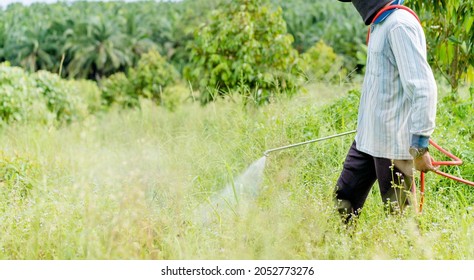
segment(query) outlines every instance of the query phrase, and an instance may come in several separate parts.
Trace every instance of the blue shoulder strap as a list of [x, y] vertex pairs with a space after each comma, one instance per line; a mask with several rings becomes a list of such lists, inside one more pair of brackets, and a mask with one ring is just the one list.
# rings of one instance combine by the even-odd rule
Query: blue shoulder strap
[[[377, 18], [376, 19], [373, 23], [373, 24], [377, 24], [383, 21], [392, 13], [397, 9], [392, 9], [384, 12]], [[406, 1], [402, 0], [396, 0], [392, 2], [391, 5], [401, 5]]]

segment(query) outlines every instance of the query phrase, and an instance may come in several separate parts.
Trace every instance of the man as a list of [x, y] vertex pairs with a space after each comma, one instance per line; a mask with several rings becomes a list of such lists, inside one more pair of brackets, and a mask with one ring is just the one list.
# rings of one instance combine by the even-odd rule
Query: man
[[[413, 165], [418, 171], [426, 172], [434, 170], [428, 150], [429, 138], [435, 127], [437, 88], [432, 71], [426, 60], [426, 42], [422, 27], [414, 15], [403, 9], [392, 9], [377, 20], [370, 28], [366, 69], [359, 108], [357, 134], [347, 156], [335, 190], [338, 211], [343, 214], [346, 222], [360, 213], [369, 192], [377, 179], [383, 201], [391, 212], [401, 211], [407, 204], [413, 180]], [[371, 23], [378, 11], [388, 5], [402, 4], [403, 0], [399, 1], [387, 0], [338, 0], [342, 2], [352, 2], [367, 26]]]

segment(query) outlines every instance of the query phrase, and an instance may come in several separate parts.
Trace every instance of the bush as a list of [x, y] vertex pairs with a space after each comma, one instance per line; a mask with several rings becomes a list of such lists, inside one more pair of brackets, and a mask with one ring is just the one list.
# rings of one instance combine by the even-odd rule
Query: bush
[[180, 83], [176, 83], [176, 84], [169, 86], [163, 91], [163, 95], [161, 97], [161, 106], [162, 106], [170, 110], [170, 111], [174, 111], [177, 107], [178, 105], [183, 103], [187, 100], [191, 100], [192, 96], [191, 95], [190, 89], [184, 84]]
[[197, 29], [195, 33], [195, 40], [191, 47], [191, 62], [184, 70], [184, 75], [200, 90], [202, 103], [206, 103], [218, 97], [243, 88], [250, 88], [241, 92], [243, 94], [255, 93], [256, 102], [260, 104], [269, 100], [272, 94], [281, 90], [292, 94], [297, 88], [296, 65], [298, 54], [291, 45], [293, 41], [292, 35], [287, 34], [285, 22], [282, 17], [282, 9], [272, 10], [268, 0], [239, 0], [230, 2], [212, 13], [210, 23]]
[[175, 84], [179, 78], [179, 74], [174, 67], [170, 64], [156, 51], [150, 51], [142, 56], [139, 61], [137, 66], [135, 68], [131, 69], [128, 75], [133, 88], [137, 93], [138, 95], [154, 101], [159, 104], [164, 90], [168, 86]]
[[18, 156], [12, 157], [7, 157], [0, 153], [0, 195], [3, 201], [11, 202], [24, 199], [34, 186], [34, 178], [39, 174], [39, 170], [38, 166], [29, 160]]
[[50, 73], [46, 71], [39, 71], [33, 75], [38, 90], [43, 95], [46, 106], [53, 115], [55, 119], [61, 123], [65, 122], [68, 123], [81, 119], [87, 115], [87, 108], [83, 101], [66, 81], [62, 80], [58, 75]]
[[343, 58], [337, 55], [331, 47], [327, 45], [322, 41], [320, 41], [304, 53], [301, 57], [300, 66], [305, 75], [308, 80], [313, 81], [338, 82], [347, 74], [347, 70], [343, 68]]
[[17, 67], [11, 67], [7, 62], [0, 65], [0, 118], [4, 123], [21, 122], [31, 122], [50, 123], [52, 122], [60, 124], [82, 119], [90, 113], [89, 109], [96, 108], [97, 110], [99, 89], [93, 82], [77, 81], [69, 81], [63, 80], [57, 75], [44, 71], [40, 71], [33, 74], [29, 74], [22, 69]]
[[17, 67], [10, 67], [8, 63], [0, 64], [0, 117], [2, 121], [8, 123], [26, 121], [29, 117], [30, 108], [32, 108], [35, 100], [38, 100], [38, 92], [34, 86], [34, 82], [25, 71]]
[[66, 82], [68, 87], [72, 89], [74, 95], [80, 97], [82, 102], [87, 106], [87, 110], [89, 114], [93, 114], [101, 110], [102, 110], [102, 104], [101, 93], [100, 89], [95, 81], [87, 80], [68, 80]]
[[101, 82], [101, 92], [103, 103], [107, 108], [113, 104], [118, 104], [124, 108], [131, 107], [135, 107], [139, 105], [138, 101], [138, 97], [137, 93], [133, 90], [132, 86], [127, 77], [124, 73], [120, 72], [108, 77]]
[[150, 51], [141, 57], [136, 67], [129, 70], [127, 74], [121, 73], [117, 73], [104, 80], [101, 87], [102, 91], [102, 95], [105, 105], [109, 106], [115, 103], [125, 108], [139, 107], [139, 97], [151, 100], [157, 104], [163, 104], [163, 99], [165, 92], [169, 95], [169, 91], [166, 91], [167, 87], [176, 84], [179, 79], [179, 74], [174, 67], [170, 64], [156, 51]]

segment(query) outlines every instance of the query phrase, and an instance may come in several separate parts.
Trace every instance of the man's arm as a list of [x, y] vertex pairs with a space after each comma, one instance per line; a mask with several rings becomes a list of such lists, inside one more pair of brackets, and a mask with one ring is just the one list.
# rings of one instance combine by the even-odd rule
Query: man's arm
[[[425, 37], [419, 23], [414, 20], [412, 23], [402, 22], [390, 31], [389, 40], [400, 75], [401, 82], [405, 92], [411, 100], [412, 109], [411, 120], [412, 147], [420, 148], [424, 148], [428, 147], [430, 134], [434, 131], [435, 125], [437, 94], [437, 88], [431, 68], [427, 62], [426, 58]], [[431, 158], [428, 151], [421, 156], [415, 158], [415, 169], [425, 172], [435, 169], [431, 164]]]

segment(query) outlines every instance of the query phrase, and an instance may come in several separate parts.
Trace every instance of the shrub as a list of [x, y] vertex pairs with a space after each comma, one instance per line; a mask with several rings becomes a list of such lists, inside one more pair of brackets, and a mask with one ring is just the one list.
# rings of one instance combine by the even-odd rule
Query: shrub
[[285, 22], [282, 17], [282, 9], [272, 10], [268, 0], [239, 0], [237, 1], [230, 1], [220, 9], [213, 12], [209, 24], [201, 27], [195, 31], [195, 40], [191, 46], [191, 61], [184, 71], [184, 75], [200, 90], [202, 103], [206, 103], [222, 95], [247, 87], [252, 90], [244, 90], [242, 94], [254, 92], [258, 103], [267, 102], [273, 93], [280, 90], [290, 93], [294, 92], [297, 86], [295, 75], [298, 55], [291, 45], [293, 41], [292, 36], [287, 33]]
[[301, 56], [302, 58], [300, 61], [300, 66], [306, 77], [309, 81], [314, 81], [339, 82], [341, 78], [346, 75], [347, 71], [343, 67], [343, 58], [337, 55], [331, 47], [327, 45], [322, 41], [320, 41], [309, 49]]
[[0, 65], [0, 118], [4, 123], [21, 122], [33, 122], [48, 123], [55, 122], [59, 124], [67, 123], [84, 118], [92, 108], [97, 108], [99, 91], [97, 87], [93, 82], [77, 81], [67, 81], [62, 79], [57, 75], [44, 71], [40, 71], [33, 74], [29, 74], [22, 69], [17, 67], [11, 67], [7, 62]]
[[102, 81], [102, 97], [105, 104], [109, 106], [115, 102], [123, 107], [135, 107], [139, 106], [139, 97], [151, 100], [157, 104], [162, 104], [163, 95], [167, 87], [176, 83], [179, 79], [179, 74], [174, 67], [170, 64], [157, 51], [153, 50], [142, 55], [136, 67], [129, 70], [127, 74], [117, 73]]
[[129, 80], [132, 84], [133, 88], [137, 93], [138, 95], [152, 100], [159, 104], [164, 90], [167, 86], [172, 85], [178, 80], [179, 74], [174, 67], [170, 64], [156, 51], [151, 51], [142, 55], [136, 67], [130, 70], [129, 75]]
[[174, 111], [177, 107], [178, 105], [183, 103], [187, 100], [191, 100], [192, 96], [191, 97], [190, 89], [184, 84], [180, 83], [176, 83], [176, 84], [166, 87], [161, 98], [161, 105], [171, 111]]
[[55, 119], [61, 123], [65, 122], [68, 123], [82, 118], [88, 113], [85, 105], [81, 99], [69, 84], [65, 81], [61, 79], [58, 75], [50, 73], [46, 71], [39, 71], [33, 75], [38, 90], [43, 95], [46, 106], [53, 115]]
[[34, 178], [39, 174], [39, 170], [38, 166], [29, 160], [18, 156], [12, 157], [8, 157], [0, 153], [0, 195], [3, 201], [11, 202], [24, 199], [33, 188], [34, 184]]
[[124, 73], [120, 72], [108, 77], [101, 82], [101, 94], [104, 105], [108, 107], [115, 103], [120, 105], [123, 107], [134, 107], [138, 106], [138, 97], [137, 93], [133, 90], [132, 86], [127, 77]]
[[33, 79], [22, 69], [18, 67], [12, 67], [7, 63], [2, 63], [0, 66], [0, 117], [2, 121], [6, 123], [17, 122], [25, 122], [35, 117], [34, 112], [42, 114], [47, 111], [44, 105], [40, 100], [40, 96]]
[[86, 105], [88, 113], [93, 114], [101, 110], [102, 109], [102, 105], [101, 92], [96, 82], [89, 80], [68, 80], [66, 82], [68, 87], [72, 89], [74, 95], [80, 97], [82, 102]]

